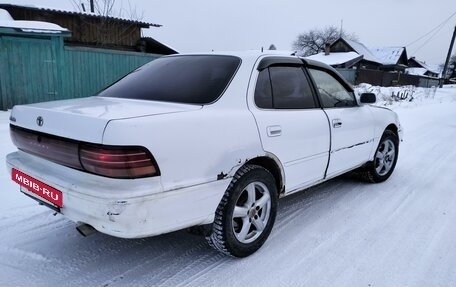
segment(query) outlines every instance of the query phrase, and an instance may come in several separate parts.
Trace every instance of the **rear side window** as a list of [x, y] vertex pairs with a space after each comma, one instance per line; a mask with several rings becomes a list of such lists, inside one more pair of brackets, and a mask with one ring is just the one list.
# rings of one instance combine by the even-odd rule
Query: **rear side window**
[[303, 109], [314, 108], [316, 107], [310, 84], [301, 67], [281, 66], [274, 66], [261, 71], [259, 75], [255, 92], [255, 102], [258, 107], [269, 109], [273, 108], [278, 109]]
[[256, 86], [255, 93], [255, 97], [254, 95], [256, 105], [260, 108], [268, 109], [272, 109], [273, 107], [272, 88], [268, 69], [263, 69], [259, 74]]
[[177, 56], [160, 58], [149, 63], [139, 68], [99, 93], [97, 96], [146, 100], [173, 102], [177, 103], [200, 104], [208, 104], [217, 100], [224, 91], [236, 72], [241, 62], [239, 58], [231, 56], [205, 55], [191, 55], [189, 56]]
[[353, 92], [349, 91], [334, 77], [328, 73], [324, 71], [309, 68], [308, 69], [314, 80], [320, 95], [321, 105], [322, 103], [323, 108], [333, 108], [348, 107], [352, 107], [357, 105], [354, 94]]

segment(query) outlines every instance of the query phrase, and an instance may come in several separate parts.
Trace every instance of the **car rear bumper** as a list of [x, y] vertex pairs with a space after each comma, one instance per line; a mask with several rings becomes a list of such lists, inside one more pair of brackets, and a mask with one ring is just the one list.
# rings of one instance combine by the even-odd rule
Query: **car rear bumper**
[[136, 238], [152, 236], [169, 232], [196, 225], [206, 224], [213, 222], [215, 211], [231, 179], [227, 178], [203, 184], [163, 192], [160, 177], [137, 179], [117, 179], [107, 178], [90, 174], [62, 166], [20, 151], [7, 155], [7, 166], [11, 175], [12, 167], [62, 192], [63, 200], [63, 207], [59, 210], [64, 216], [77, 223], [85, 223], [91, 225], [100, 232], [122, 238]]

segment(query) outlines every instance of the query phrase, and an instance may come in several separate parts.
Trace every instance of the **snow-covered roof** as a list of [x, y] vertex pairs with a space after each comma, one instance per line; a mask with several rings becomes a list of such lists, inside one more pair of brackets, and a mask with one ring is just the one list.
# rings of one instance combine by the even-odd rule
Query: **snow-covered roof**
[[406, 68], [405, 70], [406, 74], [415, 75], [424, 76], [427, 71], [427, 69], [423, 68], [411, 67], [413, 68]]
[[[40, 7], [33, 5], [22, 5], [6, 3], [0, 3], [0, 8], [6, 8], [11, 7], [16, 8], [20, 8], [32, 10], [39, 10], [47, 12], [54, 12], [59, 13], [65, 15], [79, 15], [91, 17], [99, 17], [101, 16], [94, 13], [86, 12], [68, 11], [40, 6]], [[132, 24], [143, 26], [147, 28], [151, 26], [156, 27], [160, 27], [163, 25], [134, 20], [122, 17], [111, 17], [111, 16], [106, 19], [121, 21]]]
[[0, 9], [0, 28], [7, 28], [18, 29], [23, 32], [44, 33], [69, 33], [69, 30], [58, 25], [53, 23], [38, 21], [34, 21], [14, 20], [9, 13], [9, 12], [3, 9]]
[[370, 50], [374, 56], [378, 59], [378, 61], [385, 65], [393, 65], [397, 64], [400, 58], [403, 53], [405, 48], [403, 47], [378, 47], [376, 48], [371, 48]]
[[418, 60], [414, 57], [410, 58], [412, 59], [422, 67], [428, 71], [429, 71], [436, 74], [440, 74], [441, 71], [440, 71], [438, 67], [433, 67], [430, 65], [429, 65], [422, 61]]
[[363, 55], [364, 59], [368, 61], [379, 63], [381, 63], [369, 49], [361, 43], [343, 38], [343, 40], [355, 50], [359, 55]]
[[30, 21], [0, 20], [0, 28], [9, 28], [18, 29], [23, 32], [42, 33], [69, 33], [69, 30], [58, 25], [53, 23], [37, 21]]
[[322, 62], [326, 64], [331, 66], [343, 64], [350, 61], [363, 57], [363, 56], [355, 52], [339, 52], [331, 53], [327, 55], [326, 56], [324, 52], [314, 55], [313, 55], [306, 57], [308, 59]]

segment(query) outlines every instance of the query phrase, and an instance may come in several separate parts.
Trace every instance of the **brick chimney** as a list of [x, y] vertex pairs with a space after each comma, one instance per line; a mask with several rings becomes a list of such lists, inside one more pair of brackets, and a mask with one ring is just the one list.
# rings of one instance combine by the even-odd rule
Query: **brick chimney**
[[325, 54], [326, 56], [330, 54], [330, 43], [326, 43], [325, 45], [325, 49], [324, 47]]

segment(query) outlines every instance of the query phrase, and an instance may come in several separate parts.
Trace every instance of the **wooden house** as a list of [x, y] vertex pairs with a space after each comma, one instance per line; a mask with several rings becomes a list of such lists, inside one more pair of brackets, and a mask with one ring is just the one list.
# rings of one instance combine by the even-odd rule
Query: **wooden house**
[[102, 16], [91, 13], [68, 11], [11, 4], [0, 4], [0, 9], [6, 10], [15, 20], [40, 21], [54, 23], [71, 31], [71, 36], [64, 39], [65, 46], [81, 46], [131, 51], [139, 51], [160, 54], [173, 54], [178, 52], [157, 41], [146, 40], [152, 46], [145, 48], [143, 46], [145, 41], [141, 41], [143, 28], [158, 27], [162, 25], [147, 22], [111, 17]]
[[414, 57], [411, 57], [408, 61], [408, 67], [410, 67], [406, 69], [407, 74], [422, 75], [437, 78], [439, 77], [440, 73], [440, 72], [426, 64], [425, 62], [418, 60]]
[[405, 47], [392, 47], [370, 48], [366, 47], [364, 44], [351, 40], [346, 39], [341, 37], [330, 45], [330, 53], [343, 53], [354, 52], [364, 57], [359, 63], [357, 67], [365, 69], [388, 71], [399, 71], [403, 72], [407, 66], [407, 53]]

